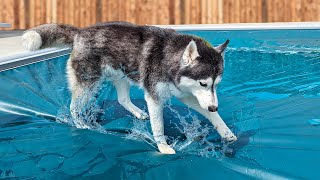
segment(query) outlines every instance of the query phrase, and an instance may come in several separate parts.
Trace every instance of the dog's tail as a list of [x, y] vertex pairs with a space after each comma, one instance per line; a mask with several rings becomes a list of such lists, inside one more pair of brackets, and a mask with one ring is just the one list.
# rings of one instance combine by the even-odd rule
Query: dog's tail
[[70, 25], [56, 24], [45, 24], [33, 28], [28, 30], [23, 34], [22, 39], [22, 43], [25, 48], [30, 51], [34, 51], [40, 49], [51, 47], [72, 46], [74, 40], [74, 36], [79, 32], [79, 29]]

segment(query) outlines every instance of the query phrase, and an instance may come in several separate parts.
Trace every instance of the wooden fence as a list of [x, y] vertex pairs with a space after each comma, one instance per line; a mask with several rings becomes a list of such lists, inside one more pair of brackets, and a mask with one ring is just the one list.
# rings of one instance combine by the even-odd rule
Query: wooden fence
[[12, 29], [26, 29], [44, 23], [63, 23], [72, 24], [79, 27], [87, 26], [97, 22], [114, 21], [127, 21], [140, 24], [197, 24], [220, 23], [235, 23], [258, 22], [288, 22], [311, 21], [320, 21], [320, 0], [0, 0], [0, 22], [4, 22], [12, 24]]

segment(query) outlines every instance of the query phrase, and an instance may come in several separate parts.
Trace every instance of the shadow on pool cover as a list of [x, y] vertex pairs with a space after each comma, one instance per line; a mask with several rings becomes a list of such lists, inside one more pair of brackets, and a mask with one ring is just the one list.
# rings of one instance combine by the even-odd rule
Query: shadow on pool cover
[[[275, 58], [273, 53], [250, 52], [250, 61], [244, 65], [241, 60], [245, 59], [242, 51], [229, 50], [226, 55], [227, 62], [223, 81], [219, 87], [220, 115], [240, 138], [234, 145], [221, 145], [220, 138], [205, 119], [173, 99], [165, 109], [166, 135], [177, 151], [177, 155], [163, 155], [158, 152], [152, 139], [149, 122], [136, 120], [117, 103], [114, 89], [107, 82], [97, 98], [99, 105], [104, 111], [96, 120], [101, 127], [89, 130], [74, 128], [68, 109], [70, 98], [66, 83], [65, 72], [65, 63], [68, 56], [63, 56], [50, 60], [6, 71], [0, 73], [0, 179], [8, 177], [58, 179], [64, 178], [153, 179], [211, 179], [215, 178], [240, 179], [256, 178], [261, 179], [315, 179], [319, 178], [316, 167], [320, 161], [320, 127], [310, 124], [308, 120], [320, 117], [319, 88], [310, 88], [316, 77], [319, 82], [319, 65], [305, 72], [295, 71], [295, 67], [305, 68], [303, 60], [295, 61], [290, 66], [283, 66], [288, 55], [280, 54]], [[132, 87], [131, 95], [135, 104], [146, 109], [142, 91]], [[268, 67], [257, 69], [256, 65], [264, 63]], [[314, 77], [311, 82], [304, 76]], [[232, 61], [232, 57], [237, 57], [239, 61]], [[290, 55], [293, 60], [299, 55]], [[271, 74], [278, 74], [277, 78]], [[246, 71], [240, 70], [247, 67]], [[248, 68], [248, 63], [252, 69]]]

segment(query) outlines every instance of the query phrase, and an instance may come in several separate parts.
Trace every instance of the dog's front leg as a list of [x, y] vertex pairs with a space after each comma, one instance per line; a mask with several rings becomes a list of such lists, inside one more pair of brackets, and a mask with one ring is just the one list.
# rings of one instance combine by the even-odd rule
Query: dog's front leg
[[157, 101], [155, 100], [147, 93], [146, 92], [145, 98], [147, 103], [150, 119], [151, 127], [155, 141], [156, 141], [158, 148], [161, 153], [168, 154], [175, 154], [175, 150], [170, 147], [167, 143], [164, 134], [164, 127], [163, 114], [164, 102], [160, 101], [161, 100]]
[[210, 112], [202, 108], [201, 107], [195, 97], [187, 97], [185, 98], [181, 98], [180, 101], [187, 105], [189, 107], [199, 112], [211, 122], [224, 141], [231, 142], [233, 142], [237, 140], [237, 138], [227, 126], [220, 116], [217, 112]]

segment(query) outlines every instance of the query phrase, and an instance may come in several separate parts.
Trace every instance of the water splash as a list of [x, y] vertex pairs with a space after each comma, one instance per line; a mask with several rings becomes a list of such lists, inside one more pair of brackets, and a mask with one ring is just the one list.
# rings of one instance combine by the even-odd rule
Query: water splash
[[[197, 115], [193, 114], [189, 108], [186, 115], [182, 116], [176, 109], [172, 108], [171, 101], [164, 107], [169, 109], [174, 115], [178, 120], [170, 123], [176, 127], [176, 128], [185, 138], [177, 137], [166, 137], [167, 141], [172, 143], [170, 146], [178, 152], [196, 155], [204, 157], [218, 157], [219, 152], [218, 149], [221, 150], [221, 147], [209, 141], [208, 138], [213, 129], [207, 125], [202, 125]], [[156, 147], [156, 143], [153, 138], [153, 137], [149, 128], [150, 124], [148, 121], [142, 121], [137, 119], [133, 119], [132, 127], [129, 133], [126, 138], [140, 141], [144, 141], [151, 145], [151, 146]], [[191, 117], [191, 121], [189, 120]]]
[[71, 114], [69, 108], [65, 106], [58, 111], [58, 114], [56, 120], [57, 122], [69, 124], [69, 125], [74, 126], [81, 129], [88, 129], [96, 131], [103, 133], [110, 133], [97, 122], [98, 118], [98, 116], [104, 113], [104, 111], [98, 104], [97, 94], [102, 89], [100, 88], [96, 88], [92, 91], [90, 91], [84, 92], [84, 95], [76, 100], [74, 108], [74, 112], [77, 112], [72, 115]]
[[133, 125], [128, 134], [125, 138], [133, 140], [136, 140], [141, 141], [141, 140], [146, 142], [150, 145], [154, 147], [156, 147], [156, 143], [151, 133], [148, 128], [149, 124], [151, 124], [147, 121], [143, 121], [135, 118], [133, 118], [133, 122], [132, 123]]
[[[197, 155], [199, 155], [203, 157], [218, 157], [218, 151], [216, 151], [218, 147], [218, 145], [216, 145], [209, 141], [208, 138], [213, 129], [207, 125], [203, 125], [201, 124], [201, 120], [199, 120], [199, 117], [191, 112], [190, 108], [188, 108], [188, 112], [186, 115], [182, 116], [177, 110], [172, 108], [172, 105], [171, 100], [166, 107], [172, 112], [174, 113], [174, 114], [179, 120], [178, 124], [176, 123], [172, 123], [176, 126], [180, 133], [182, 133], [186, 138], [182, 141], [176, 138], [173, 144], [173, 148], [181, 152], [186, 153]], [[191, 118], [191, 123], [186, 120], [190, 118]]]
[[[196, 155], [204, 157], [219, 157], [220, 151], [225, 149], [226, 145], [223, 145], [211, 142], [209, 137], [213, 131], [213, 127], [206, 125], [202, 125], [201, 121], [197, 115], [188, 108], [186, 112], [182, 113], [175, 109], [174, 109], [171, 101], [164, 107], [174, 114], [174, 121], [170, 122], [178, 131], [183, 137], [183, 138], [175, 136], [166, 137], [167, 141], [171, 142], [171, 147], [179, 152]], [[78, 113], [73, 118], [67, 105], [64, 105], [59, 111], [56, 120], [61, 123], [65, 123], [78, 128], [92, 130], [102, 133], [115, 134], [108, 131], [98, 123], [99, 116], [106, 111], [99, 106], [99, 98], [98, 94], [102, 91], [110, 90], [110, 88], [106, 88], [102, 85], [93, 90], [86, 92], [84, 96], [76, 101], [75, 111]], [[156, 148], [157, 147], [152, 135], [149, 121], [142, 121], [130, 116], [132, 119], [132, 126], [125, 138], [139, 141], [143, 141]]]

